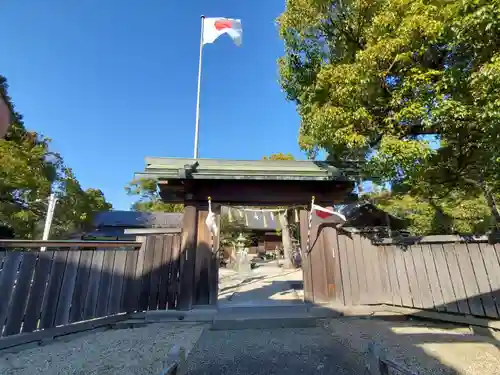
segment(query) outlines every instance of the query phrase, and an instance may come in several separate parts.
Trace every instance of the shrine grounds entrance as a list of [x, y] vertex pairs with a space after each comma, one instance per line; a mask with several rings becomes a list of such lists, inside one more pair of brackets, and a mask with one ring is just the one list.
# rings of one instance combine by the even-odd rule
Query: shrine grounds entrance
[[218, 248], [219, 270], [218, 307], [223, 308], [227, 307], [274, 306], [288, 304], [303, 304], [303, 278], [300, 264], [299, 225], [298, 221], [299, 217], [297, 208], [259, 208], [223, 206], [220, 215], [220, 242]]
[[[213, 211], [220, 220], [220, 210], [222, 205], [256, 207], [276, 206], [283, 207], [302, 205], [309, 206], [314, 195], [316, 204], [328, 206], [356, 198], [351, 195], [354, 183], [345, 177], [337, 168], [326, 162], [302, 161], [243, 161], [200, 159], [146, 158], [146, 171], [136, 175], [136, 178], [155, 178], [158, 182], [161, 197], [166, 203], [184, 203], [184, 211], [182, 227], [179, 276], [179, 292], [176, 306], [181, 310], [190, 310], [195, 306], [216, 306], [218, 299], [218, 279], [219, 260], [217, 255], [220, 245], [220, 233], [213, 234], [205, 223], [209, 212], [209, 200]], [[324, 262], [315, 262], [315, 258], [303, 256], [304, 284], [304, 301], [317, 300], [316, 296], [323, 296], [325, 291], [315, 292], [316, 287], [311, 283], [313, 273], [322, 274], [327, 273]], [[303, 229], [309, 223], [307, 211], [302, 210], [300, 216], [302, 250], [306, 248]], [[326, 281], [315, 285], [327, 285]], [[307, 228], [305, 239], [310, 234]]]

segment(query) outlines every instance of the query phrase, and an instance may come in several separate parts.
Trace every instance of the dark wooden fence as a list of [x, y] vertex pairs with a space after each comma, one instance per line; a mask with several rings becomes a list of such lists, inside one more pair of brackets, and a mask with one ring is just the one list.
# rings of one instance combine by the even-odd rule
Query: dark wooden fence
[[[180, 238], [179, 234], [140, 236], [137, 242], [58, 241], [0, 241], [0, 330], [3, 337], [66, 325], [71, 323], [123, 313], [139, 311], [176, 308], [178, 285]], [[46, 246], [48, 251], [40, 251], [40, 246]]]
[[322, 225], [311, 228], [311, 252], [305, 261], [305, 293], [309, 300], [316, 302], [328, 302], [332, 301], [345, 305], [370, 305], [383, 304], [457, 314], [500, 319], [500, 243], [490, 243], [491, 239], [486, 237], [444, 236], [430, 236], [418, 238], [372, 240], [370, 234], [350, 233], [331, 227]]

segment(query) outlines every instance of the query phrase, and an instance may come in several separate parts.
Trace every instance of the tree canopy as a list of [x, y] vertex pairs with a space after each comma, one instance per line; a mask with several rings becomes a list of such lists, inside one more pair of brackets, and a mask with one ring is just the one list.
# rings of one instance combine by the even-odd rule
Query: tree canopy
[[301, 118], [300, 145], [313, 157], [319, 150], [327, 151], [331, 161], [357, 161], [363, 178], [382, 183], [390, 182], [394, 191], [409, 194], [435, 206], [443, 200], [466, 196], [470, 200], [484, 198], [495, 223], [500, 223], [500, 214], [496, 205], [500, 179], [500, 14], [500, 0], [425, 1], [421, 0], [287, 0], [285, 12], [279, 18], [280, 32], [285, 44], [285, 55], [279, 60], [281, 84], [288, 98], [296, 103]]
[[60, 238], [84, 230], [90, 225], [94, 213], [111, 209], [111, 205], [106, 201], [102, 192], [97, 189], [83, 189], [77, 180], [72, 170], [65, 165], [62, 156], [50, 150], [50, 139], [36, 132], [27, 130], [24, 124], [22, 115], [16, 111], [7, 92], [8, 86], [5, 78], [0, 75], [0, 95], [8, 101], [8, 106], [12, 110], [11, 123], [4, 139], [0, 139], [0, 224], [10, 227], [18, 238], [40, 238], [43, 228], [49, 195], [54, 192], [58, 199], [51, 230], [51, 238]]
[[137, 196], [138, 200], [132, 205], [132, 209], [136, 211], [149, 212], [183, 212], [184, 208], [182, 204], [164, 203], [159, 195], [156, 181], [153, 179], [138, 179], [130, 182], [125, 188], [128, 195]]
[[263, 160], [295, 160], [294, 156], [290, 153], [285, 154], [280, 152], [281, 153], [276, 153], [272, 154], [269, 156], [265, 156], [264, 155]]

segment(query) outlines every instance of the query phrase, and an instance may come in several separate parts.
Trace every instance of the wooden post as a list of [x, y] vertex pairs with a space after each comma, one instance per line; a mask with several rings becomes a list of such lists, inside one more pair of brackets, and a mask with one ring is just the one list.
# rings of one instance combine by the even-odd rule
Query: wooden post
[[195, 293], [194, 304], [199, 305], [210, 305], [210, 281], [212, 252], [211, 247], [211, 233], [205, 223], [208, 215], [208, 210], [206, 206], [199, 205], [197, 212], [197, 219], [198, 225], [196, 243], [196, 259], [194, 281], [194, 287]]
[[306, 254], [307, 248], [307, 244], [309, 233], [309, 211], [305, 210], [300, 210], [300, 234], [301, 238], [302, 258], [303, 281], [304, 283], [304, 301], [310, 303], [314, 302], [313, 285], [312, 276], [312, 272], [310, 260], [310, 254]]
[[178, 299], [178, 308], [181, 310], [188, 310], [192, 309], [194, 297], [194, 277], [196, 257], [197, 234], [198, 224], [197, 206], [195, 202], [190, 201], [186, 201], [184, 208], [182, 238], [181, 243], [180, 266], [180, 291]]

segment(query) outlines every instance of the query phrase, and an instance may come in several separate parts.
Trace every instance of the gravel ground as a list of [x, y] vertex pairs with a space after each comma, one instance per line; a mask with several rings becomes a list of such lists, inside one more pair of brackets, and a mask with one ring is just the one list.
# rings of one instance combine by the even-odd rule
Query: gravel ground
[[13, 354], [0, 355], [0, 375], [27, 375], [48, 374], [52, 375], [89, 374], [109, 375], [118, 374], [153, 374], [158, 375], [166, 365], [166, 358], [171, 347], [176, 344], [184, 346], [188, 352], [199, 338], [205, 326], [199, 324], [177, 323], [156, 323], [140, 328], [111, 330], [87, 334], [67, 341], [56, 341], [47, 345]]
[[417, 321], [395, 322], [349, 318], [351, 319], [336, 319], [323, 321], [323, 326], [329, 331], [332, 338], [340, 344], [366, 356], [369, 342], [375, 341], [388, 358], [396, 361], [419, 374], [460, 375], [491, 375], [500, 373], [500, 341], [472, 334], [467, 328], [459, 328], [451, 325]]

